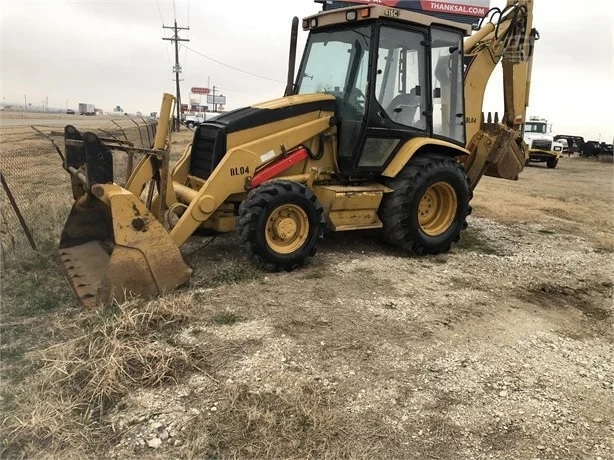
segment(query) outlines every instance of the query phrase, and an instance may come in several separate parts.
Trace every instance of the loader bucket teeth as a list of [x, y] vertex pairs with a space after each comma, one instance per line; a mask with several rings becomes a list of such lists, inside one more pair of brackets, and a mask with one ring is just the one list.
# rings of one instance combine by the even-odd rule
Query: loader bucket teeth
[[99, 184], [92, 187], [94, 191], [83, 196], [74, 203], [62, 233], [58, 255], [72, 289], [83, 305], [89, 307], [115, 299], [120, 300], [131, 294], [149, 298], [177, 288], [189, 280], [192, 271], [183, 259], [179, 249], [163, 226], [155, 218], [137, 197], [116, 184]]

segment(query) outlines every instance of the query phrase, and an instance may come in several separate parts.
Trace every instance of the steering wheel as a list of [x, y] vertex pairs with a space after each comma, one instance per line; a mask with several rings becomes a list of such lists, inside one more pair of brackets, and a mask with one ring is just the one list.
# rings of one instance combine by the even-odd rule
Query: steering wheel
[[355, 87], [350, 90], [348, 99], [348, 103], [359, 109], [363, 112], [365, 106], [366, 98], [363, 92], [359, 88], [355, 88]]

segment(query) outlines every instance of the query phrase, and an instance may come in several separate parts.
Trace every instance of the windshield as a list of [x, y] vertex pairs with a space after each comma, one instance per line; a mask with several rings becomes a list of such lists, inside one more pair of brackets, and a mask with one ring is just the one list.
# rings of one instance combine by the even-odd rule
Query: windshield
[[351, 97], [363, 99], [367, 84], [369, 48], [371, 29], [366, 26], [353, 29], [312, 32], [309, 38], [304, 60], [298, 77], [298, 94], [317, 93], [324, 93], [333, 94], [346, 100]]
[[545, 123], [526, 123], [525, 126], [525, 133], [539, 133], [543, 134], [547, 133], [547, 124]]

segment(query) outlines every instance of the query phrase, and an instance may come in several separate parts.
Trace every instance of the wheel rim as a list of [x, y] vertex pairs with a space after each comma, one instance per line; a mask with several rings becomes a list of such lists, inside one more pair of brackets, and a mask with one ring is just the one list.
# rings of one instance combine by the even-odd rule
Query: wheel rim
[[456, 193], [453, 187], [449, 184], [445, 182], [437, 182], [429, 187], [423, 195], [420, 201], [418, 209], [418, 221], [421, 228], [424, 233], [430, 236], [437, 236], [442, 234], [449, 229], [455, 219], [458, 205], [458, 201]]
[[309, 231], [309, 220], [305, 211], [299, 206], [292, 204], [286, 204], [276, 208], [268, 217], [266, 225], [266, 241], [271, 250], [281, 254], [289, 254], [297, 250], [304, 244], [307, 239]]

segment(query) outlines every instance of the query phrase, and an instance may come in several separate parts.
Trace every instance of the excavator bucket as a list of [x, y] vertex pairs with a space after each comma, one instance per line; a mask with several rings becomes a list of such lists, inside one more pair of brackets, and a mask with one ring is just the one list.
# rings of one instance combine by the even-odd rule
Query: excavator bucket
[[58, 254], [70, 284], [83, 305], [89, 307], [116, 299], [120, 300], [131, 294], [146, 297], [152, 297], [181, 286], [189, 280], [192, 270], [183, 259], [181, 252], [164, 227], [154, 216], [140, 198], [113, 182], [113, 164], [111, 151], [100, 138], [93, 133], [79, 133], [73, 126], [66, 126], [65, 131], [66, 154], [65, 159], [65, 169], [71, 173], [73, 192], [76, 199], [62, 232]]
[[502, 124], [496, 122], [494, 123], [484, 123], [482, 127], [484, 133], [491, 139], [495, 140], [492, 150], [493, 154], [488, 166], [484, 174], [487, 176], [512, 180], [517, 180], [519, 175], [523, 171], [526, 161], [526, 157], [525, 150], [522, 146], [522, 142], [515, 131]]
[[517, 180], [519, 175], [522, 171], [528, 158], [528, 148], [514, 130], [500, 123], [496, 113], [494, 123], [489, 113], [487, 122], [483, 119], [479, 130], [474, 136], [469, 144], [468, 150], [473, 153], [465, 160], [465, 167], [467, 171], [472, 190], [476, 186], [483, 175], [511, 180]]

